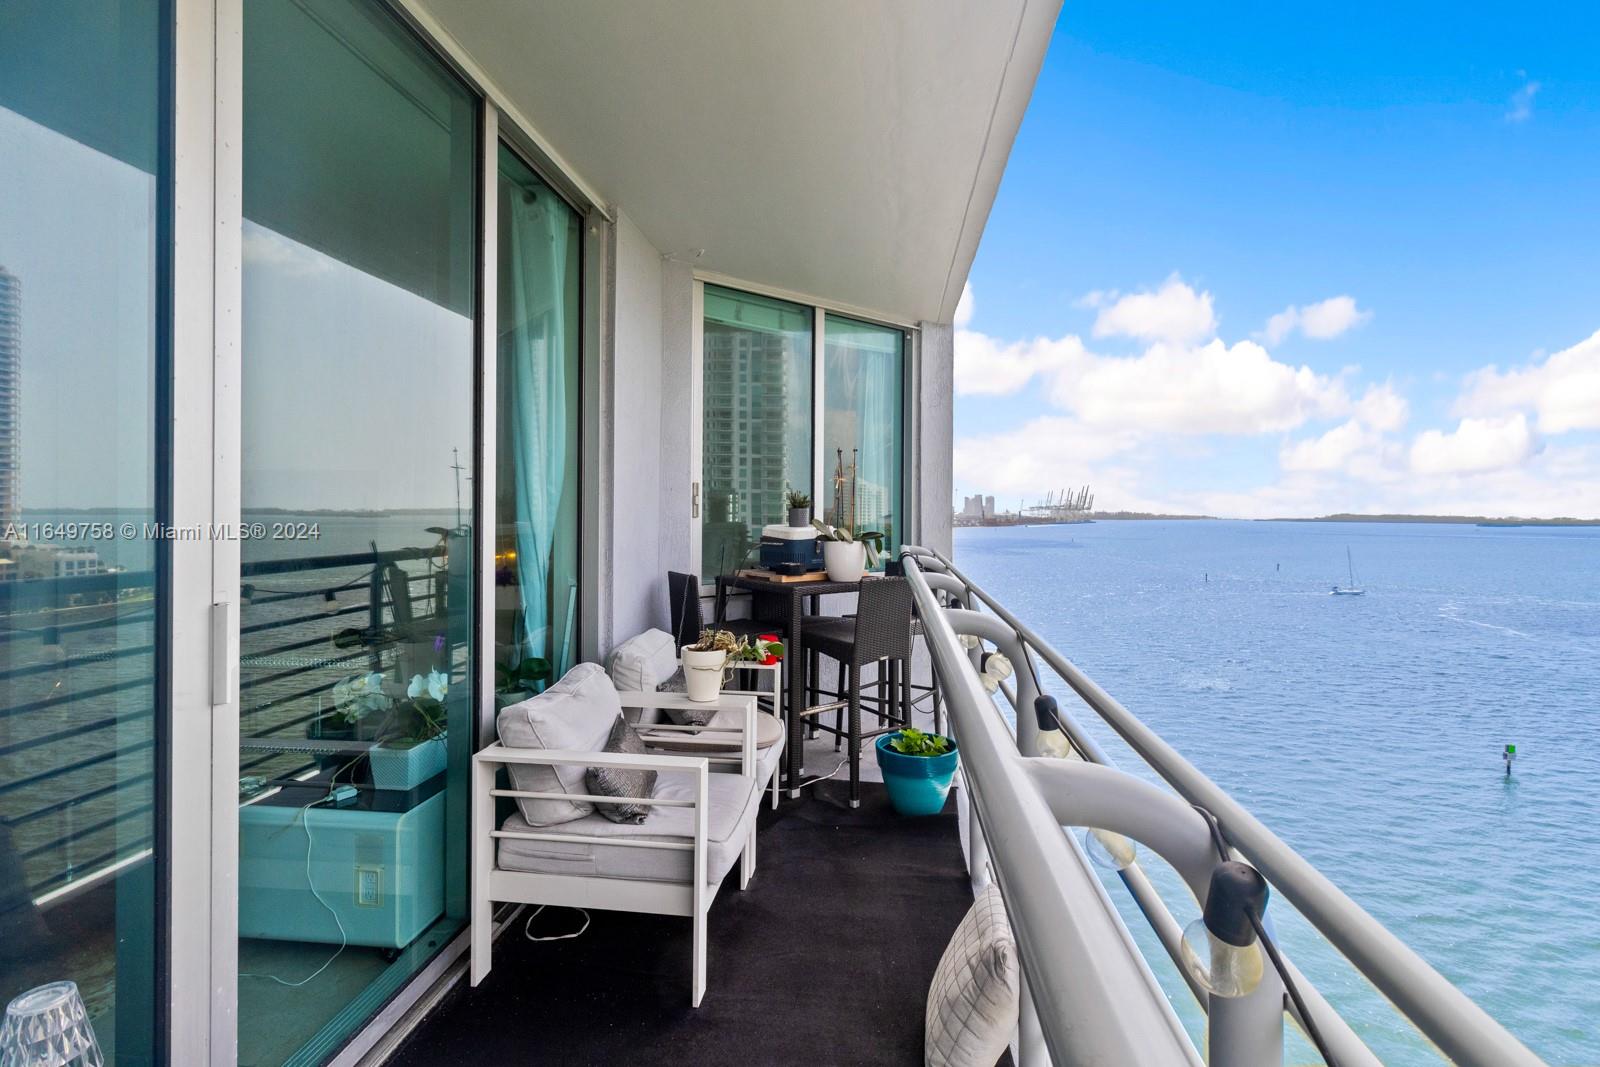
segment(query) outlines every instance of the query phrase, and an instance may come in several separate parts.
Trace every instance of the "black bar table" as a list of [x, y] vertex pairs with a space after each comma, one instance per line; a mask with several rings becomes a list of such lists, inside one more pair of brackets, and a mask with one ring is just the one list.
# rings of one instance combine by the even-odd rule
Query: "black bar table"
[[[803, 726], [801, 712], [805, 705], [805, 670], [802, 652], [802, 627], [805, 614], [805, 599], [834, 594], [856, 593], [861, 582], [838, 582], [827, 579], [781, 581], [747, 572], [717, 577], [717, 619], [723, 618], [728, 589], [745, 590], [765, 598], [787, 598], [788, 617], [784, 659], [788, 670], [787, 697], [787, 750], [785, 756], [787, 795], [791, 799], [799, 797], [798, 783], [803, 773]], [[872, 580], [872, 575], [862, 580]]]

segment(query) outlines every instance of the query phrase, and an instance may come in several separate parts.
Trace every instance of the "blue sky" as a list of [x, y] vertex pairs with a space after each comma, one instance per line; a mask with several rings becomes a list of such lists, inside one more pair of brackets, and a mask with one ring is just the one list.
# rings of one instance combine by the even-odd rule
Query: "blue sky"
[[1600, 4], [1239, 4], [1195, 10], [1191, 4], [1067, 2], [974, 265], [957, 338], [956, 493], [993, 492], [1004, 505], [1090, 480], [1102, 506], [1252, 516], [1381, 511], [1600, 516], [1600, 63]]

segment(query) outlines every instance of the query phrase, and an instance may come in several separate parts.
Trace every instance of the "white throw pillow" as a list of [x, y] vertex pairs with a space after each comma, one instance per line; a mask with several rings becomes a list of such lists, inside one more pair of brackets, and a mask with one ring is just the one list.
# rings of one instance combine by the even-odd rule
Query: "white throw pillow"
[[944, 952], [932, 982], [925, 1013], [925, 1063], [930, 1067], [993, 1067], [1007, 1047], [1017, 1024], [1020, 986], [1018, 954], [998, 887], [993, 881], [974, 901]]
[[[600, 664], [582, 663], [572, 668], [559, 682], [528, 700], [503, 708], [496, 719], [499, 741], [508, 748], [602, 752], [613, 725], [622, 712], [616, 689]], [[519, 790], [583, 795], [588, 792], [585, 784], [586, 766], [510, 765], [509, 772], [513, 787]], [[587, 801], [517, 798], [524, 818], [532, 827], [548, 826], [577, 819], [592, 813], [595, 807]]]
[[[618, 691], [654, 692], [677, 671], [678, 653], [671, 635], [659, 629], [650, 629], [624, 642], [615, 649], [610, 658], [610, 675]], [[637, 711], [627, 710], [629, 721], [638, 725], [650, 725], [661, 721], [660, 709], [648, 708]]]

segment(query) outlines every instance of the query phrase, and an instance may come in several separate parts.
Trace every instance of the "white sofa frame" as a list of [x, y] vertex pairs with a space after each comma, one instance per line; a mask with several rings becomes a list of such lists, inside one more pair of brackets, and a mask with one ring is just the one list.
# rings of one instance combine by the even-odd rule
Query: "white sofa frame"
[[[705, 757], [659, 753], [635, 754], [511, 748], [495, 743], [474, 754], [472, 789], [472, 913], [471, 984], [476, 987], [490, 971], [494, 904], [503, 902], [584, 908], [691, 917], [693, 926], [691, 1003], [698, 1008], [706, 987], [706, 917], [719, 886], [707, 884], [709, 760]], [[593, 837], [540, 828], [529, 831], [505, 831], [496, 825], [496, 799], [500, 797], [690, 807], [694, 809], [693, 840], [671, 841], [631, 840], [624, 836]], [[497, 862], [497, 841], [503, 838], [692, 851], [692, 881], [688, 883], [539, 873], [499, 869]], [[594, 766], [693, 772], [696, 781], [695, 800], [642, 799], [497, 788], [495, 778], [500, 767], [513, 765]], [[714, 703], [691, 703], [683, 693], [619, 692], [622, 707], [730, 710], [744, 713], [742, 726], [713, 728], [654, 723], [649, 730], [737, 733], [741, 734], [740, 773], [754, 780], [756, 698], [725, 693]], [[746, 889], [754, 872], [756, 828], [753, 823], [740, 855], [740, 890]], [[751, 803], [759, 807], [762, 794], [752, 789]], [[651, 833], [641, 824], [641, 836]]]

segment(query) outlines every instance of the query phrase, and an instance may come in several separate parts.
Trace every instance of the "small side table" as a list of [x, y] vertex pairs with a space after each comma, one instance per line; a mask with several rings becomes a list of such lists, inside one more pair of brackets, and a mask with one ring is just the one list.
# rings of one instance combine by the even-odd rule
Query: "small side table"
[[[787, 723], [784, 713], [783, 688], [783, 658], [772, 664], [741, 663], [733, 669], [737, 671], [751, 670], [767, 673], [771, 678], [771, 688], [768, 692], [760, 689], [745, 690], [731, 689], [724, 692], [736, 695], [751, 695], [756, 697], [759, 710], [763, 699], [770, 701], [770, 713], [781, 722]], [[774, 772], [772, 780], [771, 795], [771, 806], [774, 810], [778, 807], [781, 773]], [[761, 685], [758, 677], [755, 684]]]

